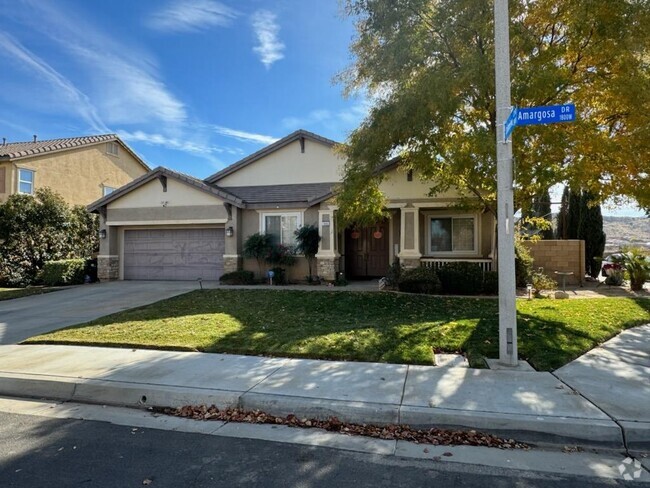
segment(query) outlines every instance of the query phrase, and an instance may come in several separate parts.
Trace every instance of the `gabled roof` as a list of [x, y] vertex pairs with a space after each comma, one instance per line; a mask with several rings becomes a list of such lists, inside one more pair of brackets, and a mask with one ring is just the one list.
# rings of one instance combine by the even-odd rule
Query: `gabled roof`
[[339, 143], [308, 131], [300, 129], [254, 153], [238, 161], [218, 172], [206, 178], [204, 181], [212, 184], [216, 183], [221, 179], [249, 165], [271, 153], [280, 149], [285, 146], [302, 138], [307, 139], [324, 144], [331, 147]]
[[37, 141], [21, 142], [13, 142], [0, 144], [0, 161], [4, 160], [8, 160], [12, 161], [45, 154], [55, 153], [77, 148], [90, 146], [102, 143], [114, 141], [118, 143], [146, 169], [150, 170], [149, 166], [128, 146], [115, 134], [106, 134], [102, 135], [88, 136]]
[[137, 178], [107, 195], [87, 206], [88, 212], [96, 212], [102, 207], [143, 185], [162, 176], [173, 178], [188, 184], [202, 191], [220, 198], [239, 207], [244, 207], [245, 205], [241, 198], [234, 195], [223, 189], [208, 185], [202, 181], [189, 175], [171, 170], [163, 167], [158, 167], [148, 173]]
[[227, 191], [242, 199], [247, 204], [247, 208], [267, 208], [270, 206], [295, 204], [302, 206], [306, 204], [310, 206], [321, 201], [322, 197], [332, 194], [332, 190], [338, 183], [332, 182], [330, 183], [318, 183], [296, 184], [229, 187], [228, 186]]

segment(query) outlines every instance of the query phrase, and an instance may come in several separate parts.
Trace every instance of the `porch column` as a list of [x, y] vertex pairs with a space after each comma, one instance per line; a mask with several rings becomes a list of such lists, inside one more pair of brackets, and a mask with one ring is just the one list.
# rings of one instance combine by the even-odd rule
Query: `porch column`
[[225, 225], [225, 251], [223, 256], [224, 268], [224, 273], [234, 272], [242, 269], [243, 261], [242, 257], [239, 251], [241, 248], [242, 239], [240, 227], [241, 213], [239, 208], [232, 205], [227, 207], [228, 213], [228, 220]]
[[320, 278], [330, 281], [334, 281], [339, 268], [339, 259], [340, 255], [337, 248], [337, 232], [335, 218], [335, 211], [337, 207], [331, 206], [326, 209], [319, 210], [319, 215], [318, 224], [320, 240], [318, 253], [316, 254], [317, 262], [317, 273]]
[[419, 267], [421, 255], [419, 248], [419, 209], [411, 207], [403, 207], [400, 209], [401, 213], [400, 251], [398, 255], [402, 265], [406, 268], [412, 268]]

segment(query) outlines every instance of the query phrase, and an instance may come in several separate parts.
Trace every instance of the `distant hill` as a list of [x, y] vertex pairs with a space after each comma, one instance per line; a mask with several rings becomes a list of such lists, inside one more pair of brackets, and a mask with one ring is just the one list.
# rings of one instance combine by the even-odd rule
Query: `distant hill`
[[605, 254], [618, 251], [621, 246], [640, 246], [650, 249], [650, 218], [644, 217], [623, 217], [603, 216], [604, 226], [604, 231], [606, 234], [606, 247]]

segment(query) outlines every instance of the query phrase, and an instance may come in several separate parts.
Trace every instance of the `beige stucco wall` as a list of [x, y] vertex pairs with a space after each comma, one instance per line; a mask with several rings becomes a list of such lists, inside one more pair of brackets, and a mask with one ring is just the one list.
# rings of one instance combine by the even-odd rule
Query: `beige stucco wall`
[[523, 243], [529, 248], [534, 261], [533, 266], [536, 269], [541, 267], [547, 275], [556, 280], [561, 286], [562, 278], [555, 275], [554, 271], [569, 272], [573, 272], [574, 275], [566, 279], [566, 284], [578, 284], [584, 279], [585, 273], [585, 245], [583, 240], [541, 240], [536, 242], [526, 241]]
[[128, 209], [157, 207], [171, 208], [193, 206], [223, 206], [223, 200], [212, 194], [203, 191], [191, 185], [170, 177], [167, 180], [167, 191], [165, 192], [163, 186], [158, 179], [153, 180], [130, 192], [122, 196], [118, 199], [108, 204], [107, 209]]
[[[431, 199], [428, 194], [431, 187], [431, 182], [422, 181], [418, 178], [417, 173], [414, 173], [412, 180], [408, 182], [407, 173], [399, 168], [395, 168], [387, 172], [379, 187], [389, 201], [397, 202], [401, 201], [426, 200]], [[437, 194], [434, 198], [441, 201], [447, 201], [452, 199], [456, 199], [460, 196], [457, 190], [451, 189], [449, 191]]]
[[[284, 209], [280, 210], [274, 209], [263, 209], [257, 210], [245, 209], [240, 211], [241, 219], [240, 225], [241, 231], [241, 246], [248, 236], [261, 231], [260, 224], [260, 214], [266, 212], [293, 212], [298, 211], [303, 212], [303, 225], [318, 225], [318, 208], [315, 206], [307, 209]], [[299, 256], [295, 265], [287, 269], [289, 279], [296, 280], [304, 280], [308, 273], [308, 265], [306, 259]], [[243, 269], [254, 272], [257, 277], [258, 273], [258, 265], [256, 259], [243, 259]], [[263, 271], [268, 270], [271, 266], [265, 263], [263, 266]], [[315, 268], [311, 273], [316, 274]], [[241, 247], [239, 251], [241, 253], [243, 248]]]
[[217, 184], [224, 187], [233, 186], [255, 186], [262, 185], [337, 182], [341, 180], [340, 168], [343, 164], [343, 160], [333, 153], [333, 149], [325, 144], [307, 139], [305, 143], [305, 153], [301, 152], [300, 141], [295, 141], [280, 149], [220, 180]]
[[[117, 156], [113, 156], [106, 153], [106, 143], [101, 143], [96, 145], [36, 156], [15, 161], [15, 167], [35, 170], [34, 181], [34, 189], [48, 187], [58, 193], [70, 204], [88, 205], [103, 196], [103, 186], [118, 188], [146, 173], [146, 169], [120, 145]], [[18, 171], [13, 171], [11, 177], [11, 191], [4, 195], [0, 194], [0, 199], [18, 191]]]
[[14, 167], [9, 161], [4, 163], [0, 163], [0, 171], [4, 170], [4, 186], [0, 186], [0, 203], [6, 201], [8, 197], [12, 194], [15, 188], [14, 181], [15, 181], [15, 177], [13, 173]]

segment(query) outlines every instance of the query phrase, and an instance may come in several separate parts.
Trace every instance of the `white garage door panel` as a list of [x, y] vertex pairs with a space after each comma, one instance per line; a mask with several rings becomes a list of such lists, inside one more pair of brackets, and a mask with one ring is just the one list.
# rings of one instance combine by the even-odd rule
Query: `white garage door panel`
[[195, 280], [199, 278], [207, 280], [217, 280], [223, 272], [224, 236], [224, 229], [149, 229], [145, 230], [126, 230], [124, 234], [124, 279], [143, 280]]

